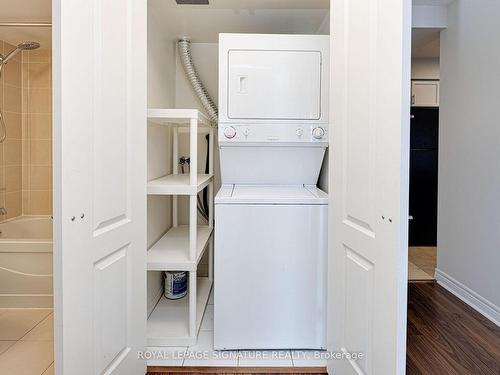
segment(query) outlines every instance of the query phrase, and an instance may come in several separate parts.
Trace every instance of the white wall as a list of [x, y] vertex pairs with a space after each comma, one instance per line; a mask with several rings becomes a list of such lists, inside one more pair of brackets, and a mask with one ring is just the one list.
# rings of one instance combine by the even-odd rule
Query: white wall
[[411, 75], [412, 79], [417, 80], [425, 80], [429, 79], [438, 80], [440, 79], [440, 63], [439, 58], [412, 58], [412, 70]]
[[[174, 108], [175, 104], [175, 44], [167, 39], [162, 37], [161, 33], [156, 32], [157, 26], [153, 20], [148, 19], [148, 107]], [[149, 180], [171, 173], [172, 169], [171, 148], [171, 130], [167, 127], [148, 123], [148, 140], [147, 151], [148, 168], [147, 175]], [[147, 240], [148, 248], [158, 240], [171, 226], [171, 197], [149, 196], [147, 201], [148, 207]], [[162, 272], [147, 272], [148, 314], [152, 311], [161, 292], [162, 286]]]
[[500, 76], [500, 48], [498, 28], [500, 17], [500, 2], [491, 0], [458, 0], [450, 6], [448, 16], [449, 28], [441, 33], [441, 89], [439, 163], [438, 251], [438, 280], [461, 294], [490, 314], [500, 318], [500, 130], [498, 115]]

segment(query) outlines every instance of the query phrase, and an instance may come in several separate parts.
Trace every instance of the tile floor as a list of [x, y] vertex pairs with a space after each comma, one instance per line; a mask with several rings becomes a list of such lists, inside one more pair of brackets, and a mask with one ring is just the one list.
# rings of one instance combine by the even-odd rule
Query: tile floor
[[435, 279], [434, 273], [435, 274], [437, 251], [437, 247], [409, 247], [408, 260], [409, 260], [408, 277], [408, 281], [430, 281]]
[[53, 351], [53, 318], [52, 309], [0, 309], [0, 374], [33, 375], [50, 375], [54, 374], [53, 360], [54, 356]]
[[[206, 366], [229, 367], [321, 367], [326, 366], [326, 360], [319, 358], [321, 351], [299, 351], [295, 350], [265, 351], [213, 351], [213, 319], [214, 313], [213, 294], [211, 294], [202, 322], [196, 346], [175, 348], [153, 347], [148, 348], [154, 358], [147, 361], [149, 366]], [[0, 374], [33, 375], [54, 375], [53, 350], [53, 316], [52, 309], [0, 309]]]
[[213, 292], [212, 292], [202, 321], [197, 344], [191, 347], [166, 348], [164, 347], [149, 347], [150, 354], [155, 358], [148, 360], [148, 366], [206, 366], [229, 367], [321, 367], [326, 366], [326, 360], [319, 358], [322, 352], [311, 350], [305, 351], [293, 350], [259, 351], [250, 351], [246, 350], [238, 351], [214, 351], [213, 346], [213, 316], [214, 312], [213, 299]]

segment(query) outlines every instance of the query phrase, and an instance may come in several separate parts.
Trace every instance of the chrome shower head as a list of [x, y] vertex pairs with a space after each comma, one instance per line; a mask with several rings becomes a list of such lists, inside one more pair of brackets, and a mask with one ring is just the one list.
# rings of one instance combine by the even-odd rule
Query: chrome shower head
[[23, 50], [32, 50], [37, 49], [40, 47], [40, 43], [33, 41], [25, 41], [19, 44], [18, 44], [17, 48]]
[[23, 50], [32, 50], [36, 49], [40, 47], [40, 43], [33, 41], [25, 41], [17, 45], [17, 47], [6, 56], [2, 58], [0, 58], [0, 62], [1, 64], [5, 64], [13, 57], [18, 53]]

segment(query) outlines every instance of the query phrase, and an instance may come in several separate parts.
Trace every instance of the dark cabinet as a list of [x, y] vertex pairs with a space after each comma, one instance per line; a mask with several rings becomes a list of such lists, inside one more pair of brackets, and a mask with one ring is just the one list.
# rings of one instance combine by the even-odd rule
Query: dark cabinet
[[410, 192], [409, 211], [410, 215], [409, 228], [409, 246], [435, 246], [437, 239], [437, 203], [438, 181], [438, 158], [439, 108], [420, 108], [412, 107], [410, 150]]

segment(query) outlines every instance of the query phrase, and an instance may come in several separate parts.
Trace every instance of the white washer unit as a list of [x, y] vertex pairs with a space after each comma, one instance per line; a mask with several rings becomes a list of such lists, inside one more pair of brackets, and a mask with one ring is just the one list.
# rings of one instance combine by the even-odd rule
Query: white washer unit
[[222, 186], [215, 199], [214, 345], [216, 349], [320, 349], [326, 347], [326, 329], [325, 322], [326, 300], [327, 202], [327, 194], [315, 187], [328, 143], [328, 36], [232, 34], [221, 34], [219, 41], [219, 140]]

